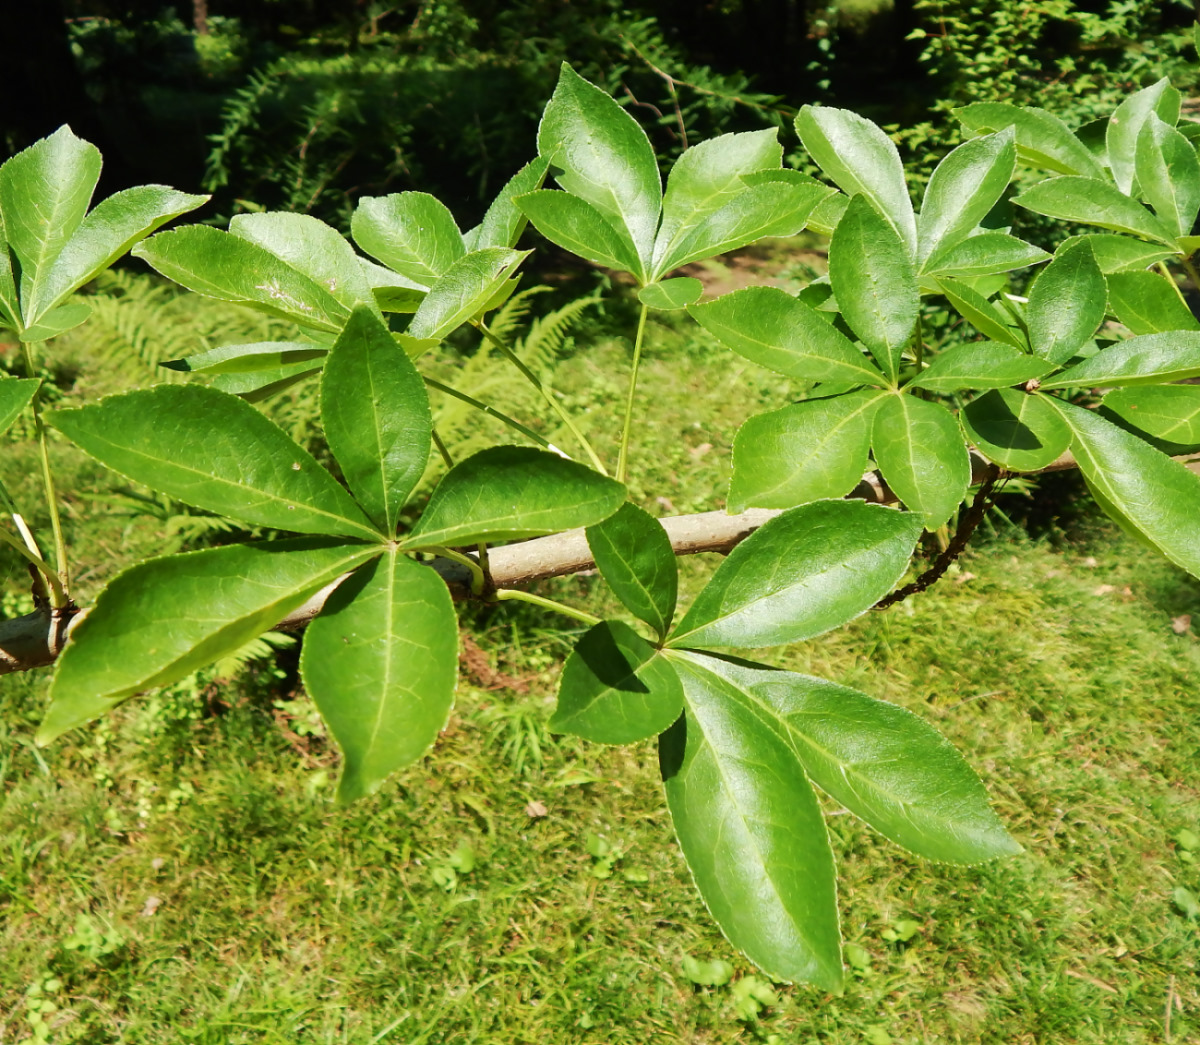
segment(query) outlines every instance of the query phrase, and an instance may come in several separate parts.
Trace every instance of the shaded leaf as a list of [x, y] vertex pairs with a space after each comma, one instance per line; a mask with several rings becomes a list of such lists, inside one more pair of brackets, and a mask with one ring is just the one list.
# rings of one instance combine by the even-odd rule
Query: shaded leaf
[[180, 359], [162, 362], [160, 366], [180, 372], [199, 372], [213, 374], [227, 374], [250, 373], [323, 359], [329, 352], [328, 346], [306, 342], [263, 342], [223, 346]]
[[41, 383], [41, 378], [27, 379], [20, 379], [13, 377], [0, 378], [0, 436], [7, 432], [16, 419], [30, 402]]
[[669, 630], [676, 606], [678, 575], [675, 554], [668, 536], [660, 523], [643, 510], [630, 503], [624, 503], [616, 513], [599, 523], [588, 527], [586, 532], [587, 542], [602, 576], [622, 603], [629, 611], [652, 627], [663, 638]]
[[767, 522], [729, 553], [674, 631], [668, 644], [673, 647], [760, 647], [793, 642], [826, 632], [863, 613], [892, 589], [904, 572], [921, 528], [916, 516], [875, 505], [848, 501], [822, 501], [791, 509]]
[[381, 558], [365, 566], [339, 585], [306, 630], [300, 664], [303, 681], [343, 753], [343, 765], [338, 791], [338, 802], [347, 803], [376, 791], [389, 774], [419, 759], [433, 745], [451, 712], [458, 667], [458, 625], [453, 603], [444, 581], [432, 570], [391, 549]]
[[1200, 445], [1200, 385], [1162, 385], [1115, 389], [1103, 398], [1103, 405], [1137, 429], [1155, 438], [1174, 444], [1185, 446]]
[[638, 299], [649, 308], [665, 311], [681, 310], [698, 301], [704, 290], [703, 282], [691, 277], [679, 277], [660, 282], [646, 285], [638, 291]]
[[25, 328], [20, 337], [21, 342], [40, 342], [56, 337], [86, 322], [92, 314], [92, 309], [81, 301], [60, 306], [41, 315], [40, 319]]
[[1133, 270], [1142, 270], [1157, 262], [1172, 256], [1176, 252], [1137, 239], [1109, 233], [1096, 233], [1066, 238], [1059, 246], [1059, 251], [1064, 252], [1085, 238], [1090, 243], [1093, 254], [1104, 275]]
[[425, 510], [412, 532], [400, 542], [403, 548], [424, 548], [520, 539], [598, 523], [614, 513], [626, 499], [624, 485], [553, 453], [526, 447], [498, 446], [478, 452], [453, 467], [435, 488]]
[[1154, 209], [1156, 217], [1180, 236], [1190, 236], [1200, 207], [1200, 162], [1197, 158], [1195, 146], [1174, 128], [1151, 113], [1144, 123], [1137, 141], [1135, 172], [1140, 193]]
[[1047, 467], [1068, 450], [1071, 434], [1053, 407], [1047, 404], [1045, 396], [1027, 394], [1009, 389], [990, 391], [967, 405], [959, 415], [969, 439], [985, 457], [1011, 471], [1037, 471]]
[[1024, 350], [1025, 346], [1021, 334], [1010, 325], [1005, 317], [982, 295], [967, 284], [943, 277], [936, 281], [953, 308], [977, 330], [986, 337]]
[[377, 548], [326, 538], [302, 538], [222, 547], [155, 559], [123, 571], [102, 591], [90, 613], [77, 625], [56, 667], [49, 708], [37, 734], [42, 745], [100, 715], [125, 698], [143, 690], [170, 684], [230, 653], [273, 626], [323, 586], [378, 553]]
[[47, 421], [97, 460], [127, 478], [195, 506], [249, 523], [294, 532], [376, 538], [377, 533], [348, 494], [316, 460], [264, 416], [240, 399], [217, 390], [197, 385], [172, 385], [107, 397], [97, 404], [50, 414]]
[[1124, 99], [1111, 116], [1106, 129], [1106, 151], [1113, 178], [1120, 193], [1130, 195], [1137, 176], [1137, 145], [1143, 127], [1151, 115], [1156, 115], [1172, 126], [1177, 122], [1180, 108], [1180, 93], [1164, 78]]
[[558, 694], [558, 706], [548, 725], [552, 732], [572, 734], [594, 742], [609, 744], [631, 744], [659, 734], [678, 719], [683, 709], [683, 692], [677, 673], [661, 652], [620, 621], [604, 621], [594, 626], [581, 638], [563, 668]]

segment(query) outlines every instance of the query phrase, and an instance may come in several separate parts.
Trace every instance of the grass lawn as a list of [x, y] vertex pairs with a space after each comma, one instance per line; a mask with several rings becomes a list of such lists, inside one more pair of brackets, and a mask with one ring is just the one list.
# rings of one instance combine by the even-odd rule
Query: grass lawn
[[[978, 770], [1025, 855], [976, 868], [915, 861], [828, 803], [850, 973], [844, 995], [763, 982], [710, 923], [672, 838], [651, 744], [609, 749], [546, 732], [559, 666], [580, 628], [518, 604], [464, 612], [477, 653], [450, 724], [431, 756], [345, 812], [330, 806], [337, 759], [294, 676], [295, 648], [252, 662], [227, 684], [210, 673], [141, 699], [43, 751], [31, 744], [44, 699], [45, 675], [0, 678], [0, 1041], [130, 1045], [278, 1043], [775, 1043], [1135, 1043], [1200, 1041], [1200, 644], [1200, 585], [1120, 533], [1091, 521], [1070, 539], [1033, 541], [1002, 525], [933, 590], [815, 641], [755, 655], [908, 706], [949, 735]], [[724, 484], [732, 432], [746, 414], [782, 404], [797, 390], [700, 342], [684, 326], [655, 332], [641, 400], [653, 413], [632, 495], [658, 514], [714, 508]], [[195, 533], [202, 523], [160, 502], [140, 507], [65, 446], [60, 449], [85, 601], [113, 567]], [[609, 340], [574, 354], [559, 386], [602, 444], [621, 388], [626, 345]], [[616, 612], [598, 577], [547, 582], [540, 591], [599, 613]], [[730, 983], [700, 986], [691, 959], [731, 963]], [[716, 565], [700, 556], [683, 562], [683, 604]], [[79, 388], [111, 384], [78, 341]], [[508, 410], [535, 420], [532, 398], [502, 385]], [[2, 606], [22, 611], [15, 578]], [[18, 471], [28, 447], [6, 450]]]

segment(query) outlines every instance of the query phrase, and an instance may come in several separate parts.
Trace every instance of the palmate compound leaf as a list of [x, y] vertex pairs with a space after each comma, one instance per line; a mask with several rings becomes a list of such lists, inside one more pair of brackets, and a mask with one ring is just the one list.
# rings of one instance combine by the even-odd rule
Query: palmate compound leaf
[[863, 613], [891, 590], [905, 571], [922, 526], [918, 516], [856, 501], [820, 501], [789, 510], [770, 520], [732, 550], [694, 602], [669, 639], [669, 647], [759, 647], [783, 644], [819, 635]]
[[1056, 399], [1049, 399], [1072, 433], [1072, 451], [1084, 476], [1102, 506], [1114, 509], [1118, 522], [1132, 527], [1171, 561], [1195, 576], [1200, 576], [1200, 477], [1181, 464], [1091, 411]]
[[837, 906], [835, 867], [822, 812], [807, 777], [789, 742], [744, 693], [725, 679], [714, 658], [677, 650], [670, 658], [684, 687], [685, 713], [660, 739], [660, 765], [668, 805], [680, 845], [704, 902], [727, 938], [775, 980], [808, 982], [837, 993], [842, 987], [841, 943]]
[[314, 458], [250, 405], [227, 393], [196, 385], [161, 386], [108, 397], [92, 406], [52, 413], [47, 421], [100, 462], [128, 478], [189, 504], [245, 522], [287, 531], [377, 539], [379, 534], [350, 496]]
[[270, 628], [327, 583], [379, 553], [379, 548], [332, 538], [302, 538], [221, 547], [155, 559], [130, 568], [110, 582], [84, 620], [77, 627], [58, 662], [51, 691], [51, 703], [37, 736], [42, 745], [102, 714], [127, 697], [142, 690], [167, 685], [231, 652]]
[[874, 412], [887, 394], [880, 389], [800, 402], [749, 418], [736, 433], [733, 446], [733, 468], [728, 505], [730, 512], [739, 512], [748, 507], [786, 508], [821, 499], [843, 497], [857, 486], [866, 471]]
[[922, 517], [926, 529], [933, 530], [945, 524], [963, 499], [970, 484], [971, 470], [969, 456], [956, 419], [943, 404], [918, 399], [911, 394], [889, 396], [875, 412], [872, 439], [872, 453], [883, 477], [907, 508]]
[[306, 630], [300, 665], [303, 681], [343, 752], [343, 765], [337, 799], [344, 804], [376, 791], [390, 773], [417, 760], [430, 748], [447, 721], [452, 705], [457, 672], [457, 619], [446, 583], [431, 569], [392, 549], [341, 583]]
[[625, 485], [553, 453], [526, 447], [498, 446], [481, 451], [452, 467], [432, 493], [426, 509], [409, 535], [399, 543], [402, 548], [419, 549], [521, 539], [597, 523], [613, 514], [625, 500]]
[[627, 502], [612, 516], [586, 529], [586, 539], [601, 575], [627, 609], [663, 637], [668, 633], [676, 607], [678, 580], [678, 570], [670, 539], [661, 524], [645, 511]]
[[603, 621], [591, 628], [579, 641], [563, 668], [556, 710], [549, 723], [550, 731], [575, 735], [594, 742], [609, 744], [632, 744], [660, 734], [678, 719], [683, 707], [683, 692], [677, 673], [662, 652], [621, 621]]
[[812, 782], [890, 840], [927, 859], [970, 864], [1022, 851], [991, 809], [982, 783], [955, 747], [922, 719], [902, 708], [828, 681], [734, 659], [703, 657], [705, 670], [717, 675], [782, 736], [787, 739]]
[[593, 263], [620, 271], [636, 273], [640, 264], [632, 246], [614, 224], [614, 220], [587, 201], [568, 193], [542, 189], [518, 197], [517, 203], [536, 229], [551, 242]]
[[328, 443], [352, 492], [368, 515], [384, 533], [394, 534], [400, 511], [424, 472], [431, 446], [432, 418], [423, 380], [403, 350], [395, 342], [384, 323], [368, 309], [356, 308], [341, 336], [330, 351], [321, 380], [321, 419]]

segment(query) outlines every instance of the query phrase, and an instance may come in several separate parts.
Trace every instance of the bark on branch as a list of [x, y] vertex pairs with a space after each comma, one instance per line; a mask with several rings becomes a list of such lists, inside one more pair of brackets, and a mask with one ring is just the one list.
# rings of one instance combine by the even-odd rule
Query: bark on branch
[[[514, 588], [542, 579], [584, 572], [595, 567], [583, 530], [573, 530], [541, 538], [489, 549], [490, 572], [496, 588]], [[65, 622], [37, 612], [0, 623], [0, 675], [27, 670], [51, 664], [57, 658], [65, 639], [88, 611], [84, 609]], [[728, 551], [781, 511], [768, 509], [753, 509], [736, 515], [715, 511], [661, 519], [676, 555]], [[342, 580], [338, 578], [277, 624], [278, 629], [302, 628], [319, 613], [327, 597]], [[883, 504], [895, 503], [897, 498], [876, 473], [869, 473], [848, 497]], [[464, 566], [440, 559], [431, 565], [443, 575], [456, 598], [470, 599], [469, 577]], [[978, 482], [990, 473], [990, 463], [972, 454], [973, 481]], [[1042, 471], [1058, 471], [1077, 467], [1069, 453]]]

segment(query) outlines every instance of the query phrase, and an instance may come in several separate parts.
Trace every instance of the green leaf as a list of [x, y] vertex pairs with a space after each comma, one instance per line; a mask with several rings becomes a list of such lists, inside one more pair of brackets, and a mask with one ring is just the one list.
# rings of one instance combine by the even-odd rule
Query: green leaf
[[32, 399], [41, 382], [41, 378], [21, 379], [10, 377], [0, 378], [0, 436], [7, 431]]
[[525, 214], [516, 201], [517, 197], [537, 190], [542, 187], [549, 168], [549, 161], [543, 157], [537, 157], [523, 167], [506, 184], [489, 207], [480, 225], [463, 236], [468, 252], [488, 247], [514, 248], [528, 222]]
[[872, 353], [884, 372], [894, 381], [898, 374], [901, 356], [911, 339], [918, 317], [919, 295], [915, 273], [907, 251], [898, 234], [864, 196], [854, 196], [829, 243], [829, 277], [844, 319]]
[[1166, 278], [1150, 271], [1131, 271], [1111, 274], [1107, 278], [1109, 308], [1119, 321], [1136, 335], [1176, 330], [1198, 330], [1200, 326], [1192, 312], [1180, 298], [1177, 291]]
[[990, 807], [983, 784], [954, 746], [933, 728], [908, 710], [825, 680], [746, 663], [706, 658], [705, 665], [788, 741], [812, 782], [890, 840], [927, 859], [967, 864], [1022, 852]]
[[12, 259], [8, 245], [4, 237], [2, 214], [0, 214], [0, 329], [6, 327], [16, 330], [22, 326], [20, 319], [21, 315], [19, 299], [12, 266]]
[[411, 313], [415, 311], [427, 293], [428, 288], [408, 278], [365, 259], [359, 259], [360, 265], [372, 290], [375, 302], [382, 312]]
[[944, 274], [962, 277], [987, 275], [1015, 270], [1044, 262], [1052, 256], [1041, 249], [1002, 232], [981, 232], [946, 248], [935, 251], [924, 264], [922, 272], [929, 274]]
[[1016, 161], [1016, 149], [1012, 130], [1007, 129], [999, 133], [967, 141], [945, 157], [934, 171], [927, 186], [918, 223], [917, 262], [922, 265], [938, 252], [955, 246], [968, 237], [998, 202], [1012, 178]]
[[371, 286], [361, 262], [350, 245], [336, 230], [311, 215], [276, 212], [238, 214], [230, 221], [229, 230], [231, 234], [259, 245], [325, 289], [348, 310], [361, 304], [376, 307]]
[[263, 247], [244, 238], [211, 227], [195, 225], [160, 233], [138, 244], [132, 251], [162, 274], [191, 290], [209, 297], [244, 304], [262, 312], [320, 330], [340, 332], [350, 312], [329, 290]]
[[38, 294], [27, 302], [27, 320], [36, 321], [69, 295], [108, 268], [138, 242], [165, 223], [202, 205], [210, 197], [183, 193], [160, 185], [145, 185], [124, 190], [105, 199], [88, 214], [64, 246], [43, 281], [39, 281]]
[[627, 609], [663, 637], [668, 633], [676, 607], [678, 576], [675, 554], [668, 536], [660, 523], [643, 510], [630, 503], [624, 503], [616, 513], [605, 520], [587, 528], [586, 539], [601, 575]]
[[810, 307], [775, 287], [749, 287], [687, 309], [694, 319], [729, 348], [758, 365], [799, 380], [883, 384], [884, 378], [853, 343]]
[[1011, 327], [1004, 316], [982, 295], [967, 284], [944, 277], [936, 281], [953, 308], [985, 337], [1008, 344], [1024, 351], [1025, 346], [1020, 333]]
[[1072, 451], [1089, 485], [1130, 524], [1172, 562], [1196, 576], [1200, 576], [1200, 478], [1186, 467], [1149, 446], [1140, 438], [1122, 430], [1091, 411], [1057, 400], [1052, 401], [1072, 432]]
[[594, 742], [609, 744], [632, 744], [660, 734], [679, 718], [683, 708], [683, 692], [679, 677], [661, 652], [621, 621], [604, 621], [592, 627], [579, 641], [563, 668], [556, 710], [549, 723], [551, 732], [572, 734]]
[[829, 631], [866, 611], [893, 588], [905, 571], [921, 529], [918, 517], [892, 509], [853, 501], [822, 501], [791, 509], [765, 523], [729, 553], [675, 630], [668, 644], [673, 647], [761, 647], [797, 641]]
[[1070, 432], [1045, 396], [1028, 394], [1010, 389], [999, 389], [987, 393], [967, 405], [960, 414], [960, 419], [969, 439], [985, 457], [1008, 470], [1018, 472], [1035, 472], [1047, 467], [1067, 451], [1070, 441]]
[[265, 370], [243, 373], [218, 374], [213, 378], [212, 386], [220, 391], [235, 395], [250, 403], [261, 402], [319, 373], [320, 367], [314, 367], [311, 362], [298, 362]]
[[324, 369], [321, 388], [321, 421], [331, 450], [351, 491], [373, 522], [386, 534], [394, 534], [401, 508], [424, 473], [431, 446], [432, 417], [422, 377], [380, 319], [368, 309], [358, 307], [330, 353]]
[[963, 125], [977, 134], [997, 132], [1010, 127], [1014, 129], [1018, 158], [1024, 163], [1063, 175], [1080, 175], [1088, 177], [1103, 177], [1103, 169], [1092, 154], [1059, 118], [1043, 109], [1034, 107], [1019, 107], [1007, 103], [983, 102], [952, 110]]
[[365, 197], [360, 199], [351, 220], [351, 231], [355, 242], [364, 252], [423, 287], [429, 287], [467, 252], [461, 234], [448, 208], [433, 196], [417, 192], [405, 192], [381, 197]]
[[933, 530], [945, 524], [964, 497], [970, 484], [971, 470], [969, 456], [956, 419], [944, 406], [909, 395], [896, 395], [883, 402], [875, 414], [872, 442], [873, 456], [886, 482], [908, 508], [922, 517], [926, 529]]
[[1043, 382], [1042, 388], [1095, 387], [1126, 386], [1144, 384], [1163, 384], [1200, 375], [1200, 331], [1171, 331], [1140, 336], [1112, 344], [1095, 355]]
[[704, 287], [700, 280], [690, 277], [679, 277], [656, 283], [647, 284], [638, 291], [638, 299], [649, 308], [664, 311], [681, 310], [697, 302], [703, 293]]
[[668, 178], [662, 209], [662, 220], [656, 236], [653, 257], [653, 271], [671, 271], [662, 263], [670, 261], [683, 239], [731, 200], [748, 189], [742, 176], [756, 171], [781, 168], [782, 148], [774, 128], [759, 131], [721, 135], [686, 149], [675, 163]]
[[902, 164], [895, 144], [876, 124], [848, 110], [805, 105], [796, 117], [796, 130], [806, 150], [827, 176], [850, 197], [859, 194], [867, 196], [900, 237], [910, 257], [915, 255], [917, 244], [916, 222]]
[[558, 184], [566, 191], [586, 201], [614, 222], [632, 247], [639, 264], [631, 271], [642, 282], [646, 282], [662, 201], [661, 181], [654, 151], [644, 131], [630, 115], [602, 90], [584, 79], [563, 62], [559, 82], [543, 114], [538, 131], [538, 152], [550, 160]]
[[1110, 392], [1103, 398], [1103, 405], [1137, 429], [1152, 437], [1177, 445], [1192, 446], [1200, 444], [1200, 385], [1162, 385], [1119, 389]]
[[304, 683], [343, 753], [343, 765], [337, 800], [344, 805], [376, 791], [389, 774], [419, 759], [433, 744], [448, 719], [452, 706], [458, 666], [458, 622], [446, 583], [430, 568], [418, 564], [393, 549], [342, 582], [327, 600], [321, 614], [307, 626], [299, 667]]
[[1040, 378], [1054, 369], [1054, 364], [1022, 352], [1009, 345], [991, 341], [983, 341], [956, 345], [938, 354], [930, 365], [908, 384], [908, 388], [925, 388], [942, 394], [968, 389], [1002, 388], [1024, 383], [1035, 378]]
[[328, 346], [306, 342], [263, 342], [223, 346], [180, 359], [162, 362], [160, 366], [180, 372], [199, 372], [211, 374], [235, 374], [250, 373], [323, 359], [329, 352]]
[[806, 223], [806, 228], [825, 236], [831, 236], [834, 230], [844, 214], [849, 202], [849, 197], [839, 192], [835, 192], [824, 199], [811, 213]]
[[625, 500], [625, 486], [557, 454], [527, 447], [497, 446], [478, 452], [453, 467], [436, 487], [420, 520], [400, 547], [416, 549], [522, 539], [595, 524], [613, 514]]
[[1094, 225], [1163, 243], [1174, 248], [1174, 232], [1143, 206], [1123, 193], [1109, 182], [1100, 179], [1065, 176], [1040, 182], [1014, 198], [1012, 202], [1034, 212], [1065, 221]]
[[221, 391], [197, 385], [173, 385], [110, 396], [91, 406], [49, 414], [48, 422], [100, 462], [128, 478], [186, 503], [255, 525], [302, 533], [329, 534], [375, 539], [379, 536], [350, 496], [314, 458], [250, 405]]
[[729, 498], [729, 511], [742, 512], [748, 507], [787, 508], [819, 499], [843, 497], [857, 486], [866, 470], [874, 412], [885, 393], [874, 391], [862, 391], [825, 399], [809, 400], [749, 418], [738, 431], [733, 443], [733, 470]]
[[828, 991], [841, 991], [842, 974], [834, 863], [820, 806], [803, 770], [785, 739], [761, 717], [761, 709], [725, 680], [707, 656], [676, 654], [673, 659], [684, 687], [686, 715], [660, 739], [660, 764], [667, 800], [680, 845], [704, 902], [728, 939], [775, 980], [811, 982]]
[[834, 191], [795, 170], [760, 171], [745, 178], [748, 186], [688, 232], [651, 272], [655, 278], [693, 261], [702, 260], [733, 250], [767, 237], [786, 237], [798, 234], [818, 205]]
[[1143, 270], [1157, 262], [1173, 256], [1174, 250], [1158, 247], [1140, 240], [1109, 233], [1095, 233], [1064, 239], [1059, 247], [1059, 251], [1066, 251], [1082, 240], [1087, 240], [1091, 245], [1094, 257], [1104, 275], [1127, 271]]
[[626, 236], [614, 227], [610, 219], [590, 203], [568, 193], [551, 190], [541, 190], [519, 197], [517, 202], [537, 230], [550, 241], [590, 262], [620, 271], [637, 274], [640, 264]]
[[1108, 161], [1117, 187], [1122, 194], [1131, 195], [1137, 177], [1137, 145], [1143, 126], [1152, 115], [1156, 115], [1173, 127], [1178, 120], [1180, 108], [1180, 94], [1165, 77], [1154, 84], [1127, 97], [1112, 114], [1106, 130], [1106, 145]]
[[41, 342], [58, 336], [86, 322], [92, 314], [92, 309], [86, 304], [79, 302], [60, 306], [42, 314], [39, 320], [25, 327], [20, 336], [21, 342]]
[[1039, 274], [1030, 291], [1026, 314], [1032, 351], [1052, 363], [1062, 363], [1076, 354], [1083, 345], [1093, 338], [1104, 317], [1107, 300], [1106, 282], [1091, 252], [1089, 244], [1084, 240], [1059, 253]]
[[274, 625], [330, 581], [379, 553], [377, 548], [325, 538], [302, 538], [222, 547], [155, 559], [135, 566], [118, 575], [99, 596], [91, 612], [77, 625], [56, 667], [49, 709], [36, 737], [42, 745], [100, 715], [133, 693], [172, 683], [241, 647]]
[[66, 125], [0, 164], [0, 223], [17, 266], [23, 323], [30, 326], [53, 301], [48, 295], [54, 264], [83, 221], [101, 172], [100, 150], [75, 136]]
[[1137, 141], [1135, 172], [1141, 195], [1153, 208], [1160, 221], [1181, 236], [1190, 235], [1200, 208], [1200, 161], [1197, 157], [1195, 146], [1174, 128], [1151, 113], [1143, 125]]
[[479, 250], [460, 258], [435, 282], [414, 315], [406, 333], [411, 338], [427, 340], [444, 338], [460, 326], [486, 311], [495, 297], [529, 253], [494, 247]]

